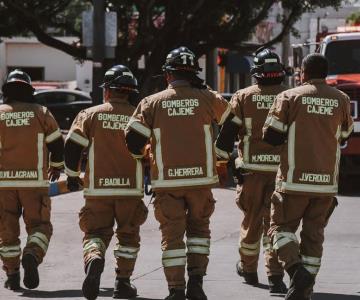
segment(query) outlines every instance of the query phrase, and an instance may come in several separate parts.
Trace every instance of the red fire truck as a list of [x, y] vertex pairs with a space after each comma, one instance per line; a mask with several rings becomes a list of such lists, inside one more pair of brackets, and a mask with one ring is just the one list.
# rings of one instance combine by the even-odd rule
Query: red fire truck
[[357, 187], [355, 183], [359, 179], [360, 173], [360, 118], [359, 114], [360, 100], [360, 27], [356, 26], [340, 27], [336, 33], [328, 33], [320, 42], [319, 52], [327, 57], [329, 64], [329, 74], [326, 81], [331, 85], [348, 94], [351, 100], [352, 114], [355, 124], [354, 132], [342, 150], [342, 154], [340, 170], [340, 190], [345, 192]]

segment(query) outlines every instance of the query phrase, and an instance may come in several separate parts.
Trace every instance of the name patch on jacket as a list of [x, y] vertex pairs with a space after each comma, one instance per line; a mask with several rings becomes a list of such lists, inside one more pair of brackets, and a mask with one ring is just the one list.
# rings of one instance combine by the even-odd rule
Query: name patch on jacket
[[170, 100], [162, 101], [162, 107], [163, 109], [167, 109], [168, 116], [174, 117], [175, 116], [183, 116], [194, 115], [194, 108], [195, 108], [199, 106], [199, 100], [197, 99], [184, 99], [180, 100]]
[[36, 114], [32, 111], [24, 111], [22, 112], [4, 112], [0, 114], [0, 120], [5, 122], [6, 127], [15, 127], [26, 126], [30, 126], [30, 119], [34, 118]]
[[115, 130], [125, 130], [126, 126], [130, 119], [130, 117], [126, 115], [117, 114], [113, 114], [99, 113], [97, 116], [98, 120], [103, 122], [102, 123], [102, 128], [106, 129]]
[[302, 173], [301, 177], [299, 179], [300, 182], [307, 182], [324, 183], [330, 183], [331, 179], [331, 176], [328, 174], [316, 174], [306, 173]]
[[271, 107], [276, 97], [276, 95], [253, 95], [252, 97], [252, 101], [255, 102], [256, 102], [257, 109], [263, 109], [270, 110]]
[[267, 155], [262, 154], [258, 155], [253, 155], [251, 156], [253, 164], [254, 163], [280, 163], [280, 155]]
[[339, 105], [339, 101], [336, 99], [332, 99], [313, 97], [302, 97], [302, 103], [303, 105], [307, 105], [307, 112], [311, 114], [329, 115], [333, 115], [333, 110], [335, 106], [336, 109]]
[[172, 168], [168, 169], [168, 176], [171, 177], [179, 177], [196, 176], [200, 176], [204, 175], [203, 168], [201, 167], [191, 167], [189, 168]]
[[38, 172], [36, 171], [20, 170], [16, 170], [18, 171], [0, 171], [0, 179], [37, 179], [38, 177]]
[[130, 186], [130, 179], [128, 178], [100, 178], [99, 181], [99, 186], [108, 187], [115, 187]]

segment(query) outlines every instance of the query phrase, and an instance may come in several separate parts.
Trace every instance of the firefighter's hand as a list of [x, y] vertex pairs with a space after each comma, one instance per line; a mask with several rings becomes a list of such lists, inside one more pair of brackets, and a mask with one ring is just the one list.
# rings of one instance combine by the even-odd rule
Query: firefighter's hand
[[221, 187], [225, 187], [228, 181], [228, 174], [227, 161], [218, 160], [216, 163], [216, 168], [219, 179], [220, 185]]
[[82, 180], [78, 177], [70, 177], [70, 175], [67, 179], [67, 186], [68, 190], [72, 192], [76, 191], [80, 191], [78, 190], [82, 189], [83, 184]]
[[60, 177], [61, 170], [57, 168], [51, 167], [48, 170], [48, 180], [49, 178], [50, 182], [54, 182], [58, 180]]

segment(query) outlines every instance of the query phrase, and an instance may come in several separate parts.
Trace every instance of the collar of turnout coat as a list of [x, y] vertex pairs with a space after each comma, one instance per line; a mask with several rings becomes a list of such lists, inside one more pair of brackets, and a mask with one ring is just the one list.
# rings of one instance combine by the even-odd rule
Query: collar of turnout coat
[[304, 83], [304, 85], [310, 84], [311, 86], [311, 84], [315, 85], [320, 84], [326, 84], [326, 80], [324, 79], [320, 79], [320, 78], [318, 79], [311, 79]]
[[114, 103], [126, 103], [129, 101], [125, 98], [110, 98], [108, 102], [112, 103], [116, 102]]
[[190, 86], [190, 83], [188, 81], [184, 80], [176, 80], [172, 82], [168, 85], [168, 89], [175, 88], [179, 87]]

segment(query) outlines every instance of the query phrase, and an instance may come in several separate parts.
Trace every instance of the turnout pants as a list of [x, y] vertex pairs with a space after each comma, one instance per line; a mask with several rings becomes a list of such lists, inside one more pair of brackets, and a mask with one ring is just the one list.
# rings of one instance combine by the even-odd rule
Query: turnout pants
[[[272, 239], [273, 247], [276, 251], [280, 262], [286, 270], [295, 264], [302, 263], [307, 270], [315, 277], [320, 269], [324, 238], [324, 230], [333, 211], [337, 204], [336, 198], [331, 196], [315, 196], [286, 194], [275, 192], [272, 197], [271, 214], [271, 226], [269, 233]], [[295, 234], [298, 228], [300, 221], [302, 221], [301, 242], [299, 242]]]
[[[154, 204], [155, 210], [155, 217], [159, 221], [162, 234], [162, 251], [163, 249], [162, 261], [166, 278], [170, 288], [185, 289], [185, 266], [187, 262], [187, 270], [189, 275], [206, 275], [208, 261], [208, 256], [210, 252], [210, 228], [209, 230], [210, 217], [214, 210], [215, 202], [210, 188], [204, 188], [200, 189], [193, 189], [170, 191], [157, 191]], [[185, 232], [187, 237], [185, 248], [184, 238]]]
[[116, 273], [119, 278], [128, 278], [132, 275], [138, 253], [140, 249], [140, 226], [146, 221], [148, 210], [141, 198], [139, 197], [102, 198], [90, 198], [86, 198], [85, 205], [81, 210], [79, 214], [79, 223], [80, 229], [84, 232], [83, 245], [83, 250], [85, 270], [90, 261], [95, 258], [105, 258], [105, 253], [108, 247], [114, 232], [113, 228], [116, 220], [117, 225], [116, 234], [118, 242], [114, 250], [114, 254], [117, 264]]
[[52, 225], [50, 221], [51, 207], [51, 201], [48, 195], [47, 189], [34, 188], [30, 190], [25, 189], [13, 190], [0, 190], [0, 254], [3, 264], [3, 268], [8, 275], [19, 271], [21, 252], [20, 238], [19, 240], [20, 231], [19, 218], [23, 216], [28, 236], [26, 245], [23, 250], [23, 254], [32, 254], [40, 265], [46, 253], [52, 233]]
[[240, 233], [239, 251], [241, 266], [244, 272], [253, 273], [257, 272], [259, 256], [262, 241], [265, 259], [265, 267], [268, 276], [275, 275], [283, 275], [283, 269], [277, 258], [276, 253], [273, 251], [270, 239], [267, 233], [270, 227], [270, 209], [271, 197], [275, 188], [275, 174], [252, 173], [248, 175], [245, 175], [243, 184], [237, 186], [237, 194], [236, 201], [239, 207], [244, 212], [244, 218], [241, 224]]

